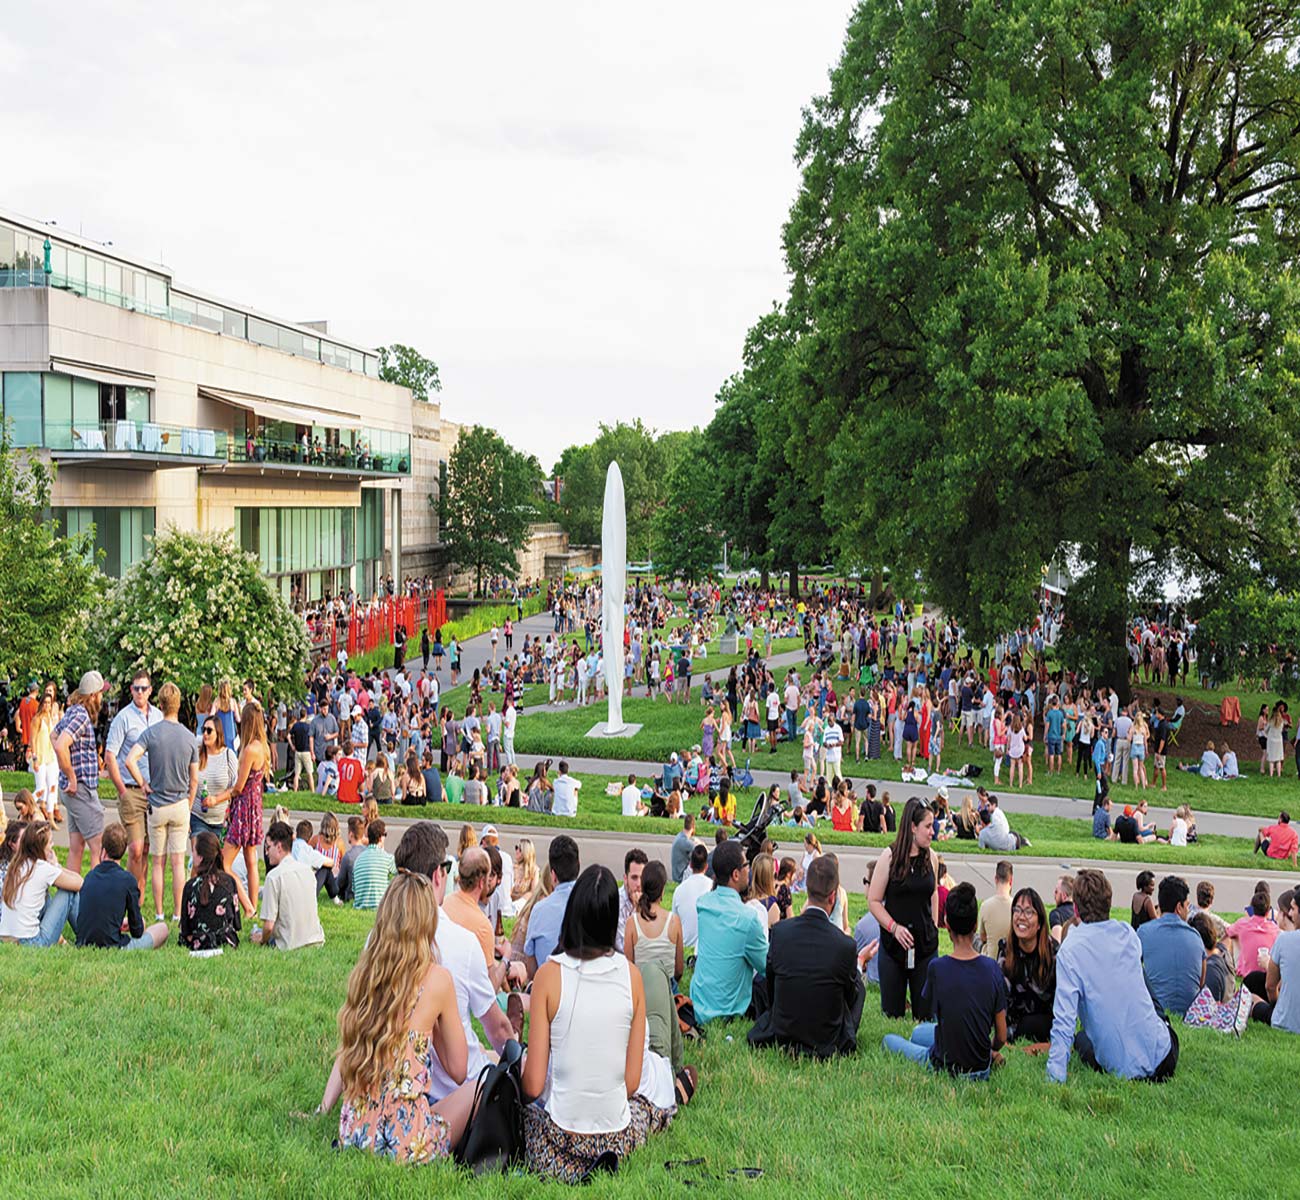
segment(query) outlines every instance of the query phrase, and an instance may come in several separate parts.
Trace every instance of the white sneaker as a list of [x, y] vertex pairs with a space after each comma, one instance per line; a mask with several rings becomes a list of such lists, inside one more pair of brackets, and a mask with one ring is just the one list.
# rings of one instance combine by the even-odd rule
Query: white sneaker
[[155, 914], [154, 923], [166, 923], [166, 919], [163, 913], [159, 912]]

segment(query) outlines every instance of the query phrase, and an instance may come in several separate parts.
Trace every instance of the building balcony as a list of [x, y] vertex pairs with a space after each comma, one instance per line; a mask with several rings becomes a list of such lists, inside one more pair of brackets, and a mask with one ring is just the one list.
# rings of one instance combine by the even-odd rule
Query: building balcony
[[172, 425], [149, 421], [111, 420], [68, 424], [45, 423], [45, 444], [53, 461], [133, 469], [148, 467], [159, 469], [202, 466], [227, 460], [229, 437], [225, 431]]
[[402, 478], [410, 475], [409, 455], [373, 453], [364, 447], [309, 444], [262, 438], [241, 440], [232, 436], [228, 441], [225, 462], [217, 466], [205, 464], [207, 470], [262, 474], [291, 474], [331, 477]]

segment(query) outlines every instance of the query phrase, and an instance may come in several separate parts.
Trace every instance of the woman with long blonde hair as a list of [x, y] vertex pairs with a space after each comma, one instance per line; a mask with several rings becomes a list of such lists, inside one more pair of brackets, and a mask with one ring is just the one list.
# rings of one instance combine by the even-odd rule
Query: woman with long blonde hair
[[[389, 887], [379, 907], [372, 932], [348, 981], [347, 997], [338, 1015], [337, 1094], [328, 1089], [323, 1108], [329, 1109], [339, 1094], [343, 1099], [339, 1128], [339, 1144], [407, 1163], [425, 1163], [447, 1158], [465, 1130], [473, 1100], [475, 1083], [465, 1084], [468, 1048], [450, 972], [436, 962], [433, 946], [440, 914], [429, 878], [403, 869]], [[462, 1085], [435, 1104], [428, 1101], [434, 1055], [445, 1073]]]
[[514, 882], [511, 889], [512, 901], [517, 902], [530, 895], [537, 884], [539, 872], [537, 867], [535, 848], [531, 839], [521, 838], [516, 847]]
[[235, 794], [228, 807], [228, 825], [223, 853], [224, 868], [229, 872], [236, 856], [242, 852], [247, 869], [249, 897], [253, 906], [257, 907], [259, 888], [257, 853], [264, 839], [263, 816], [263, 784], [271, 769], [271, 754], [261, 707], [255, 704], [244, 706], [240, 724], [241, 747], [237, 777], [234, 786]]
[[228, 680], [222, 680], [218, 685], [216, 702], [213, 710], [214, 714], [221, 722], [226, 746], [237, 748], [236, 740], [241, 714], [233, 693], [233, 684]]
[[512, 956], [520, 960], [524, 958], [529, 920], [533, 909], [539, 901], [552, 894], [554, 887], [554, 877], [551, 870], [539, 871], [537, 881], [524, 905], [517, 914], [511, 936]]

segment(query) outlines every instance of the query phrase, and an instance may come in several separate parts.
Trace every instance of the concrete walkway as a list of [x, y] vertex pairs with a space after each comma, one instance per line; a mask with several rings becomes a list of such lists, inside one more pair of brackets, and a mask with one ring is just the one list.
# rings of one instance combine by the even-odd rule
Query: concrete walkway
[[[1073, 798], [1056, 797], [1008, 791], [1003, 787], [994, 788], [982, 776], [978, 782], [997, 793], [1001, 807], [1007, 812], [1066, 817], [1090, 821], [1092, 813], [1091, 797]], [[900, 778], [866, 773], [860, 769], [864, 764], [845, 763], [846, 771], [860, 797], [866, 783], [874, 783], [880, 791], [889, 790], [895, 803], [915, 795], [933, 799], [938, 789], [926, 785], [903, 783]], [[1262, 818], [1228, 814], [1197, 812], [1198, 832], [1254, 839], [1257, 830], [1270, 822]], [[634, 772], [644, 779], [659, 775], [664, 764], [623, 760], [589, 758], [569, 758], [570, 769], [579, 773], [606, 774], [613, 778]], [[789, 780], [789, 770], [777, 771], [754, 768], [755, 786], [766, 787], [776, 784], [784, 789]], [[956, 781], [948, 785], [950, 807], [959, 807], [966, 791], [973, 793], [974, 783]], [[1173, 810], [1151, 805], [1150, 815], [1162, 829], [1168, 829]], [[1136, 795], [1129, 790], [1112, 789], [1113, 815]], [[521, 767], [531, 769], [538, 759], [546, 756], [520, 754], [516, 756]], [[876, 766], [882, 765], [888, 760], [880, 759]], [[1148, 803], [1154, 798], [1148, 793]]]

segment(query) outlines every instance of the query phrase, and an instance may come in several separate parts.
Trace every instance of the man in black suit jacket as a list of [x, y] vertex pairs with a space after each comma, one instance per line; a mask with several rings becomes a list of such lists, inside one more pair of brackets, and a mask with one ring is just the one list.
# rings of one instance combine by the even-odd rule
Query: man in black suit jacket
[[[781, 921], [772, 930], [766, 973], [769, 1007], [761, 1014], [748, 1035], [751, 1046], [776, 1044], [821, 1058], [854, 1052], [865, 995], [854, 939], [832, 925], [828, 916], [835, 903], [839, 885], [838, 862], [834, 855], [824, 855], [812, 860], [806, 875], [808, 902], [800, 917]], [[867, 961], [874, 955], [874, 947], [868, 947]]]

